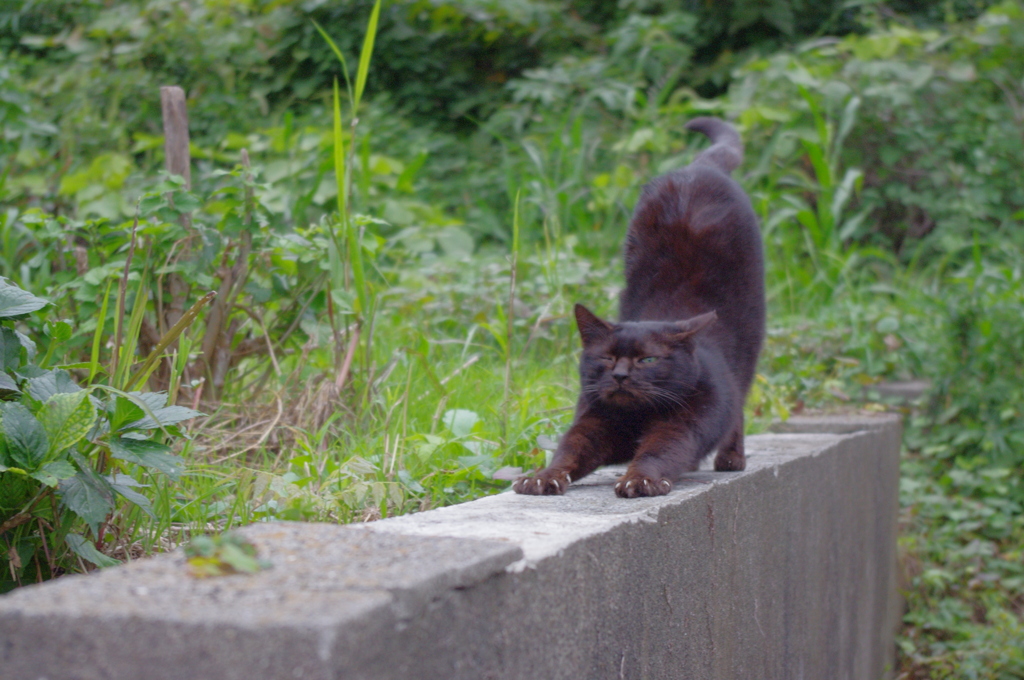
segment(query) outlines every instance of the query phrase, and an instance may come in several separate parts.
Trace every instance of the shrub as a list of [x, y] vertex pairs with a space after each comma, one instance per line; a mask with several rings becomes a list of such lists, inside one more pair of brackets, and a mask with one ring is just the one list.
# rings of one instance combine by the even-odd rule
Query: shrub
[[1024, 190], [1016, 177], [1024, 147], [1022, 134], [1024, 90], [1016, 76], [1024, 66], [1024, 6], [1014, 0], [993, 7], [976, 21], [949, 26], [947, 32], [913, 29], [893, 21], [866, 35], [815, 43], [800, 51], [753, 62], [745, 67], [732, 95], [754, 148], [765, 153], [757, 170], [766, 177], [774, 166], [798, 167], [802, 141], [816, 135], [811, 100], [796, 98], [801, 87], [836, 118], [854, 96], [861, 104], [848, 135], [858, 143], [842, 150], [842, 162], [863, 172], [863, 189], [853, 204], [868, 216], [841, 234], [842, 242], [875, 245], [897, 254], [905, 262], [928, 262], [944, 256], [962, 257], [975, 235], [995, 234], [1020, 246], [1020, 225], [1024, 220]]
[[[130, 542], [130, 538], [118, 535], [127, 525], [128, 505], [152, 516], [152, 503], [138, 489], [144, 485], [140, 477], [162, 474], [175, 481], [184, 472], [181, 459], [173, 455], [167, 441], [182, 435], [178, 424], [199, 415], [196, 411], [168, 403], [167, 393], [127, 392], [93, 380], [101, 367], [89, 364], [51, 365], [73, 333], [72, 325], [57, 319], [48, 320], [45, 353], [40, 357], [38, 343], [17, 329], [19, 320], [48, 306], [48, 302], [0, 279], [0, 539], [4, 550], [0, 556], [0, 593], [28, 581], [37, 581], [80, 568], [80, 559], [101, 567], [117, 562], [100, 550], [112, 551], [108, 541]], [[85, 387], [78, 384], [71, 371], [87, 375]]]

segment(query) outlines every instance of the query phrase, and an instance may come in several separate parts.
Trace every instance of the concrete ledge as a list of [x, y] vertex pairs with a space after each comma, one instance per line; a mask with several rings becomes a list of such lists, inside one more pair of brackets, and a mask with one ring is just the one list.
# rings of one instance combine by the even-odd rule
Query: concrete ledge
[[775, 421], [770, 427], [770, 431], [774, 433], [791, 433], [808, 434], [812, 433], [827, 434], [847, 434], [865, 431], [886, 429], [892, 427], [895, 420], [898, 427], [899, 421], [895, 415], [836, 414], [826, 415], [801, 415], [793, 416], [785, 421]]
[[879, 416], [844, 433], [762, 435], [748, 438], [748, 470], [741, 473], [694, 472], [665, 498], [624, 500], [610, 489], [618, 471], [606, 469], [574, 485], [564, 497], [494, 496], [458, 506], [357, 526], [279, 523], [254, 526], [244, 530], [275, 567], [259, 574], [197, 581], [187, 576], [181, 554], [164, 555], [127, 566], [26, 588], [0, 598], [0, 676], [5, 680], [284, 678], [568, 678], [712, 678], [724, 680], [876, 680], [884, 676], [893, 656], [893, 632], [898, 619], [895, 585], [899, 420]]

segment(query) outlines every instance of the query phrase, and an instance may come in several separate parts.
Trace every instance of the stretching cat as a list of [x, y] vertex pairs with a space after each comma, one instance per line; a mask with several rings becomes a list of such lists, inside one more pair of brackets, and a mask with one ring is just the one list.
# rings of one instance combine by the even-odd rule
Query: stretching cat
[[685, 127], [704, 133], [713, 143], [687, 167], [653, 180], [645, 187], [637, 205], [625, 241], [626, 287], [620, 298], [620, 322], [603, 321], [580, 304], [574, 309], [584, 348], [580, 366], [581, 388], [574, 423], [560, 442], [549, 467], [514, 482], [517, 494], [563, 494], [571, 482], [593, 472], [599, 465], [632, 462], [614, 487], [619, 497], [666, 495], [682, 473], [695, 470], [703, 458], [717, 448], [714, 466], [719, 472], [744, 470], [743, 405], [752, 380], [765, 332], [765, 309], [763, 252], [757, 220], [748, 197], [729, 174], [742, 162], [743, 147], [734, 127], [716, 118], [692, 119]]

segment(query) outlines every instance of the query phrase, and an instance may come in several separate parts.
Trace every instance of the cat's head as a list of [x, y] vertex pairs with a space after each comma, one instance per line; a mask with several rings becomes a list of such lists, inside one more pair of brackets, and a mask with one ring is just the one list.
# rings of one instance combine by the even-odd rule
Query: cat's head
[[621, 408], [663, 410], [685, 407], [686, 399], [692, 393], [700, 373], [695, 356], [695, 336], [714, 322], [718, 315], [713, 311], [680, 321], [650, 321], [611, 323], [599, 318], [582, 305], [576, 304], [575, 314], [583, 345], [580, 369], [582, 390], [585, 398]]

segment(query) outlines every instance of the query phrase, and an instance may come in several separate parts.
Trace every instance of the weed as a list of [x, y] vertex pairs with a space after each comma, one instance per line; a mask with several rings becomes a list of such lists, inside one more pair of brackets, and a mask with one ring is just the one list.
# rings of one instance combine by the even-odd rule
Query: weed
[[[121, 365], [112, 371], [116, 386], [92, 382], [81, 388], [69, 371], [96, 371], [90, 364], [50, 365], [61, 345], [71, 338], [74, 329], [67, 322], [55, 319], [46, 324], [49, 340], [45, 355], [38, 357], [37, 343], [17, 329], [17, 320], [47, 307], [50, 303], [0, 279], [0, 337], [2, 341], [0, 386], [0, 491], [0, 538], [5, 549], [0, 567], [0, 591], [77, 569], [80, 559], [101, 567], [118, 563], [99, 548], [112, 552], [106, 541], [130, 544], [131, 511], [123, 506], [133, 506], [155, 519], [152, 501], [138, 489], [146, 487], [137, 477], [163, 475], [172, 480], [180, 479], [184, 462], [172, 453], [166, 441], [182, 435], [178, 424], [200, 414], [190, 409], [168, 403], [167, 393], [144, 393], [122, 389], [141, 379], [130, 375], [127, 347]], [[135, 376], [146, 375], [144, 363]]]

